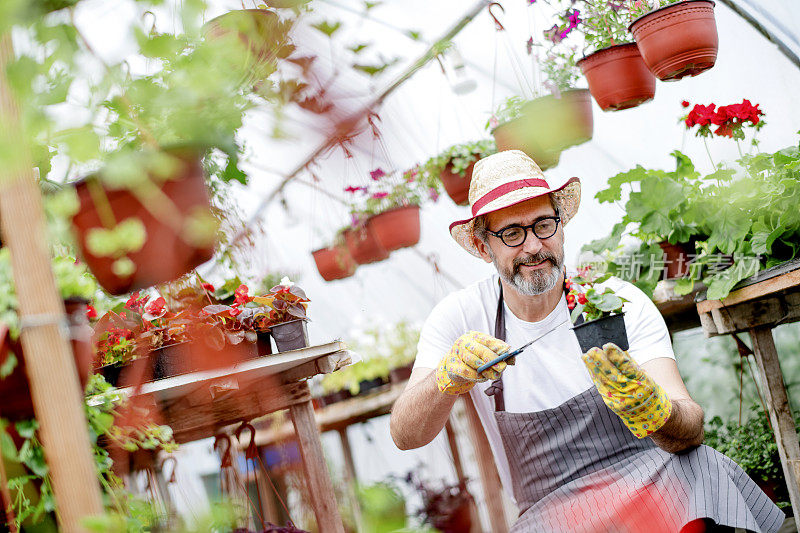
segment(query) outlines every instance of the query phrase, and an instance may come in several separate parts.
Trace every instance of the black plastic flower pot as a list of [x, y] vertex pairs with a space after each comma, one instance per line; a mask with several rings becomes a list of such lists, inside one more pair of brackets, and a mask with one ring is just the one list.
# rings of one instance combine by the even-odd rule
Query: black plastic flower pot
[[270, 328], [270, 333], [275, 342], [278, 353], [308, 347], [308, 343], [307, 320], [299, 319], [275, 325]]
[[122, 364], [111, 364], [99, 367], [95, 372], [102, 375], [107, 383], [115, 387], [118, 387], [120, 382], [120, 376], [123, 370], [128, 365]]
[[366, 380], [359, 382], [359, 394], [365, 394], [371, 391], [380, 387], [384, 384], [383, 378], [378, 377], [370, 380]]
[[179, 343], [175, 344], [163, 346], [154, 351], [151, 356], [154, 360], [153, 373], [153, 377], [157, 380], [191, 372], [195, 370], [192, 364], [191, 354], [187, 352], [187, 343]]
[[257, 356], [263, 356], [272, 354], [271, 344], [270, 339], [270, 332], [258, 332], [257, 337], [256, 344]]
[[605, 343], [613, 343], [623, 350], [628, 350], [629, 345], [624, 320], [624, 313], [613, 315], [590, 321], [574, 326], [573, 330], [577, 338], [583, 353], [587, 352], [594, 347], [602, 348]]

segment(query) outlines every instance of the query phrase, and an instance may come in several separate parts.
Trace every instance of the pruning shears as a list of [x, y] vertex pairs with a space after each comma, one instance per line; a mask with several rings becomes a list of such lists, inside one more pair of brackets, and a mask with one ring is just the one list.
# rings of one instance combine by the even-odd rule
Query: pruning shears
[[569, 317], [554, 326], [549, 330], [515, 350], [504, 353], [493, 360], [478, 367], [477, 372], [479, 374], [496, 364], [512, 358], [518, 355], [534, 343], [550, 333], [563, 324], [570, 321]]

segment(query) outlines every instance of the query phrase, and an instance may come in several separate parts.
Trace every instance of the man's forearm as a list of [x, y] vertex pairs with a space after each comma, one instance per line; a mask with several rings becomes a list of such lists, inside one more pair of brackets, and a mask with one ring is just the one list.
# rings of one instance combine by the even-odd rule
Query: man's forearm
[[390, 428], [392, 437], [396, 445], [402, 450], [414, 449], [425, 445], [432, 441], [445, 425], [457, 396], [444, 394], [437, 388], [433, 371], [428, 376], [404, 391], [393, 407], [390, 420]]
[[684, 399], [672, 400], [672, 411], [664, 426], [650, 436], [657, 445], [664, 450], [671, 453], [676, 453], [701, 444], [704, 438], [704, 429], [703, 422], [704, 414], [702, 408], [692, 400]]

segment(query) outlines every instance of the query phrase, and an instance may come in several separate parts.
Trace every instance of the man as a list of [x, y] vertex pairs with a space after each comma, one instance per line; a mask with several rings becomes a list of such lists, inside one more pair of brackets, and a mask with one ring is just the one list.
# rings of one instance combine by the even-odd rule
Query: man
[[[623, 310], [629, 345], [627, 352], [610, 343], [582, 354], [571, 326], [565, 293], [564, 226], [575, 216], [580, 200], [580, 181], [575, 177], [559, 188], [551, 189], [535, 162], [518, 150], [491, 155], [475, 163], [470, 193], [472, 217], [450, 225], [451, 236], [468, 252], [494, 264], [499, 274], [448, 296], [434, 309], [422, 330], [415, 367], [406, 389], [396, 403], [391, 416], [391, 434], [399, 449], [412, 449], [429, 443], [442, 429], [459, 394], [470, 393], [492, 447], [504, 487], [510, 488], [521, 514], [511, 531], [656, 532], [702, 531], [720, 527], [776, 532], [785, 516], [729, 458], [701, 444], [703, 437], [703, 411], [689, 396], [676, 365], [666, 325], [652, 302], [636, 286], [613, 277], [604, 284], [626, 299]], [[538, 338], [510, 364], [499, 362], [479, 375], [477, 368], [511, 349]]]

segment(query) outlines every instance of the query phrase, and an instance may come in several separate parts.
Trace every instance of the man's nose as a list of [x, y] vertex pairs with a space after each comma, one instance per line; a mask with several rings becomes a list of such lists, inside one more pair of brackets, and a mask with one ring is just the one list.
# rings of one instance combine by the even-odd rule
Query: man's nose
[[531, 254], [535, 254], [539, 252], [543, 247], [543, 243], [534, 233], [532, 228], [527, 228], [526, 231], [528, 232], [524, 243], [522, 247], [524, 252]]

